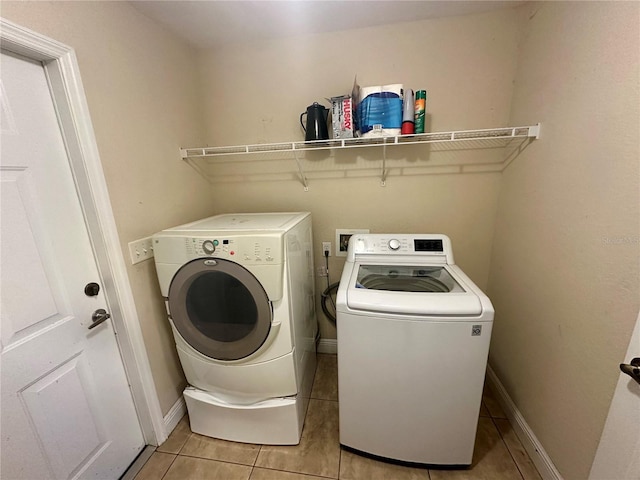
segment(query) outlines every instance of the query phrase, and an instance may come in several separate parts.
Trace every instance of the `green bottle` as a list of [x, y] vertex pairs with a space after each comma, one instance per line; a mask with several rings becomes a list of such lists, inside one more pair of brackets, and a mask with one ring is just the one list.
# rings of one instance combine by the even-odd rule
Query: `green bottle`
[[415, 96], [415, 110], [414, 108], [415, 116], [415, 134], [425, 133], [425, 120], [426, 98], [426, 90], [417, 90]]

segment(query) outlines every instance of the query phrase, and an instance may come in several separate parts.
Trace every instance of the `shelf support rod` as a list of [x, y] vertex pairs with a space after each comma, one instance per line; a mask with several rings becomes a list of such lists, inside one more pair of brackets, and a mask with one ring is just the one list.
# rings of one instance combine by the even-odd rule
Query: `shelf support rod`
[[386, 143], [386, 139], [383, 145], [383, 159], [382, 163], [381, 180], [381, 186], [386, 186], [386, 179], [388, 171], [387, 172], [386, 165], [386, 150], [387, 146]]
[[201, 168], [199, 164], [188, 157], [183, 158], [186, 162], [188, 164], [210, 184], [212, 184], [212, 181], [210, 177], [203, 168]]
[[305, 193], [309, 190], [308, 181], [305, 175], [298, 155], [298, 151], [296, 150], [294, 145], [293, 151], [299, 174], [299, 178], [304, 188]]

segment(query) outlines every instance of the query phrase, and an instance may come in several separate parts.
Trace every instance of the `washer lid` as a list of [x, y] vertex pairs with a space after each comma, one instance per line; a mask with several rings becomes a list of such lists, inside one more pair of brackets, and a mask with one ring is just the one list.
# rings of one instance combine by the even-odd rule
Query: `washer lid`
[[465, 290], [451, 275], [443, 266], [384, 265], [367, 265], [359, 264], [358, 268], [356, 288], [387, 291], [434, 293], [465, 292]]
[[464, 280], [444, 266], [406, 265], [387, 265], [355, 264], [347, 291], [347, 306], [352, 309], [386, 313], [449, 316], [459, 315], [468, 316], [480, 315], [482, 311], [481, 301], [471, 289], [465, 286]]

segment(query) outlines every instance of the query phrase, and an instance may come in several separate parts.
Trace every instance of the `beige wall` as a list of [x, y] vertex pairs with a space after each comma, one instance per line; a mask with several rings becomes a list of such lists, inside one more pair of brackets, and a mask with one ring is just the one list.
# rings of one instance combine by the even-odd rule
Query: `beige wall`
[[640, 4], [613, 2], [545, 2], [522, 8], [518, 71], [513, 100], [512, 123], [542, 121], [542, 137], [504, 172], [496, 225], [488, 292], [497, 309], [489, 361], [563, 477], [569, 480], [587, 478], [619, 373], [617, 366], [623, 359], [639, 309], [640, 170], [639, 121]]
[[[374, 232], [443, 232], [452, 237], [457, 263], [483, 288], [487, 288], [497, 311], [491, 355], [491, 364], [565, 479], [586, 478], [617, 378], [616, 364], [622, 359], [638, 309], [639, 171], [638, 126], [638, 4], [552, 2], [506, 11], [291, 39], [196, 53], [123, 2], [2, 2], [2, 16], [76, 48], [122, 245], [166, 227], [220, 212], [245, 211], [309, 210], [313, 215], [317, 265], [320, 261], [320, 241], [334, 241], [335, 228], [369, 228]], [[302, 139], [297, 117], [311, 102], [349, 91], [355, 74], [363, 85], [401, 82], [410, 87], [428, 89], [428, 128], [435, 131], [543, 123], [543, 134], [504, 173], [391, 176], [384, 188], [372, 177], [312, 181], [308, 193], [295, 181], [220, 183], [212, 187], [178, 158], [177, 147], [271, 142]], [[180, 397], [183, 382], [151, 261], [128, 268], [163, 413]], [[411, 147], [409, 163], [421, 165], [452, 160], [422, 147]], [[338, 281], [343, 261], [331, 258], [331, 280]], [[322, 337], [335, 339], [335, 330], [322, 318]], [[355, 162], [355, 153], [344, 153], [339, 161]], [[325, 279], [317, 278], [318, 291], [325, 287]], [[363, 155], [369, 162], [380, 152]]]
[[[517, 58], [516, 13], [511, 9], [488, 14], [408, 23], [398, 25], [285, 39], [247, 46], [228, 46], [221, 50], [203, 52], [200, 58], [207, 140], [211, 146], [302, 140], [304, 136], [299, 124], [299, 115], [313, 102], [350, 92], [356, 73], [361, 85], [403, 83], [410, 88], [427, 90], [428, 127], [433, 131], [487, 128], [507, 125]], [[324, 261], [321, 255], [321, 241], [335, 242], [335, 229], [368, 228], [373, 232], [405, 232], [444, 233], [452, 237], [457, 262], [482, 287], [486, 286], [500, 178], [498, 173], [416, 176], [390, 176], [384, 188], [376, 177], [310, 181], [310, 189], [307, 193], [297, 181], [254, 181], [242, 183], [220, 183], [213, 186], [216, 212], [236, 211], [307, 210], [312, 212], [317, 265]], [[426, 165], [457, 160], [431, 152], [424, 145], [407, 149], [412, 165]], [[335, 338], [335, 330], [318, 308], [322, 338]], [[333, 257], [330, 263], [331, 281], [339, 281], [344, 259]], [[348, 151], [329, 162], [352, 163], [361, 152]], [[377, 150], [366, 153], [367, 161], [377, 166], [383, 151]], [[317, 277], [318, 295], [326, 286], [326, 279]]]
[[[213, 214], [209, 184], [179, 159], [178, 147], [202, 141], [195, 52], [184, 42], [169, 34], [124, 2], [3, 2], [1, 13], [4, 18], [60, 41], [74, 48], [77, 56], [126, 263], [129, 265], [127, 243], [154, 233], [164, 228]], [[185, 382], [177, 357], [157, 284], [153, 262], [147, 261], [127, 268], [162, 410], [165, 414], [180, 396]]]

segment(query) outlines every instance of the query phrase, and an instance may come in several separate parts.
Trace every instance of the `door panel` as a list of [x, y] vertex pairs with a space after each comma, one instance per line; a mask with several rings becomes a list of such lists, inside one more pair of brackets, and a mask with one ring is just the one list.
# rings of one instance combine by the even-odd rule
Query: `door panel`
[[145, 445], [112, 324], [109, 320], [89, 331], [92, 313], [99, 308], [109, 310], [103, 290], [95, 297], [85, 296], [84, 287], [89, 282], [101, 282], [44, 70], [41, 64], [2, 52], [1, 90], [2, 132], [0, 158], [0, 232], [1, 382], [1, 420], [2, 432], [0, 477], [14, 479], [83, 478], [118, 478]]
[[105, 431], [96, 423], [98, 407], [93, 396], [89, 397], [86, 393], [93, 390], [90, 379], [86, 356], [81, 354], [72, 358], [22, 391], [21, 395], [26, 412], [40, 440], [48, 458], [53, 460], [52, 467], [57, 478], [68, 478], [76, 467], [83, 464], [90, 455], [105, 446]]
[[42, 228], [37, 227], [42, 224], [35, 199], [33, 180], [27, 167], [16, 167], [9, 169], [0, 169], [0, 200], [2, 207], [2, 246], [1, 253], [2, 277], [8, 280], [2, 283], [3, 290], [2, 305], [3, 314], [2, 333], [2, 347], [8, 347], [34, 331], [42, 328], [60, 318], [60, 310], [65, 310], [63, 296], [55, 281], [50, 283], [49, 278], [55, 274], [57, 269], [55, 265], [44, 265], [44, 259], [56, 259], [46, 251], [50, 242]]

